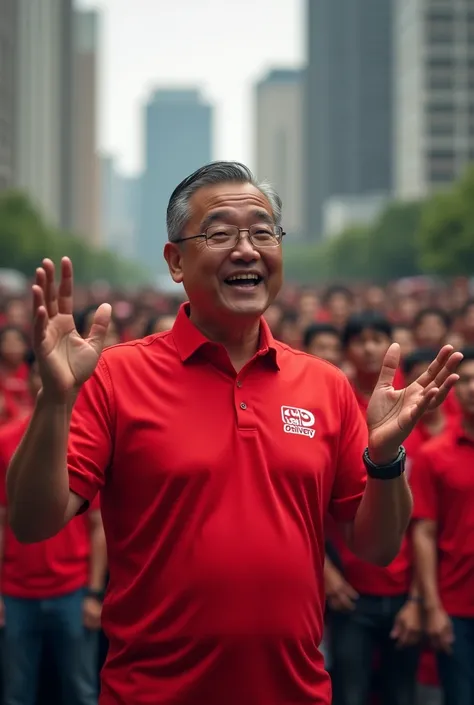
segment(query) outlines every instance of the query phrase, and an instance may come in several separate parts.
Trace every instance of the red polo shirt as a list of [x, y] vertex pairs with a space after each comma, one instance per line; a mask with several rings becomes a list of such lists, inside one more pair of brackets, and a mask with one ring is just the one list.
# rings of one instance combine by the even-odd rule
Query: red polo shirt
[[437, 522], [438, 580], [440, 597], [445, 610], [452, 616], [465, 617], [474, 617], [474, 464], [474, 440], [466, 435], [460, 424], [449, 428], [439, 436], [425, 444], [415, 459], [411, 476], [414, 499], [414, 519], [429, 519]]
[[[403, 540], [401, 549], [399, 553], [389, 566], [382, 568], [368, 563], [355, 556], [346, 545], [340, 533], [335, 528], [331, 521], [328, 526], [328, 537], [339, 555], [345, 578], [354, 589], [360, 594], [379, 596], [394, 596], [403, 595], [409, 593], [412, 577], [412, 562], [410, 544], [406, 536]], [[365, 419], [369, 400], [354, 388], [355, 395], [362, 415]], [[401, 388], [403, 384], [403, 377], [398, 370], [394, 380], [394, 388]]]
[[[45, 541], [32, 544], [23, 544], [18, 542], [7, 523], [4, 527], [4, 553], [1, 574], [1, 593], [11, 597], [33, 599], [43, 599], [52, 598], [67, 594], [86, 586], [89, 581], [89, 566], [90, 546], [87, 513], [74, 519], [57, 535]], [[21, 421], [13, 422], [0, 429], [0, 506], [7, 506], [5, 481], [8, 464], [20, 442], [30, 419], [22, 419]], [[91, 508], [98, 509], [98, 496]]]
[[323, 576], [324, 550], [323, 518], [328, 510], [338, 522], [352, 522], [364, 489], [366, 476], [361, 457], [368, 434], [349, 385], [342, 373], [330, 364], [275, 341], [262, 319], [259, 350], [237, 375], [223, 346], [208, 341], [191, 323], [183, 306], [171, 331], [106, 349], [92, 378], [84, 385], [73, 412], [68, 457], [71, 490], [90, 502], [99, 489], [108, 548], [110, 580], [103, 610], [103, 624], [111, 645], [102, 674], [101, 705], [327, 705], [331, 701], [330, 682], [318, 649], [322, 634], [324, 597]]

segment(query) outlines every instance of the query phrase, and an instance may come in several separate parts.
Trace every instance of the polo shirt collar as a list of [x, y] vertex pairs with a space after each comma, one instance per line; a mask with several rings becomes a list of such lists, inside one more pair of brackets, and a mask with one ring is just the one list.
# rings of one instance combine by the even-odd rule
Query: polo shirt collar
[[[189, 301], [181, 305], [172, 330], [172, 334], [179, 356], [183, 362], [188, 361], [197, 351], [209, 346], [215, 347], [217, 344], [206, 338], [190, 320], [189, 316], [190, 308]], [[278, 351], [273, 336], [267, 323], [263, 317], [260, 320], [260, 340], [259, 349], [256, 354], [261, 357], [265, 356], [271, 361], [276, 369], [280, 369], [278, 362]]]

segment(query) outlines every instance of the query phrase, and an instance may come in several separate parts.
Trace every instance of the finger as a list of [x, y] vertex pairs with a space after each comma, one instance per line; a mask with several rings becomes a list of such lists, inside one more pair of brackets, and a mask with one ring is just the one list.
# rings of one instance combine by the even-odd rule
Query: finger
[[447, 378], [443, 384], [440, 389], [433, 388], [435, 392], [430, 401], [428, 407], [429, 411], [437, 407], [443, 403], [446, 399], [449, 393], [453, 388], [456, 384], [459, 379], [459, 375], [453, 374]]
[[88, 338], [89, 343], [93, 346], [97, 353], [100, 354], [103, 348], [105, 337], [110, 323], [112, 310], [110, 305], [105, 303], [100, 305], [96, 312], [95, 312]]
[[442, 347], [437, 356], [430, 364], [426, 371], [414, 382], [425, 388], [435, 381], [437, 376], [447, 362], [453, 352], [453, 348], [451, 345], [447, 345]]
[[59, 312], [65, 314], [73, 314], [73, 269], [71, 260], [64, 256], [61, 261], [61, 275], [58, 293], [58, 304]]
[[44, 291], [46, 309], [50, 318], [54, 317], [58, 312], [58, 307], [56, 286], [55, 279], [55, 268], [54, 263], [49, 259], [47, 258], [43, 260], [43, 268], [46, 278], [46, 285]]
[[346, 584], [345, 589], [347, 595], [354, 601], [358, 599], [359, 595], [355, 589], [349, 584]]
[[437, 375], [434, 381], [435, 386], [441, 387], [449, 376], [457, 371], [457, 369], [463, 358], [462, 352], [453, 352], [448, 359], [443, 367]]
[[354, 608], [354, 602], [347, 594], [343, 593], [339, 595], [339, 600], [341, 605], [344, 610], [348, 611], [352, 611]]
[[393, 343], [388, 349], [385, 355], [377, 384], [377, 386], [391, 386], [394, 380], [395, 374], [399, 366], [400, 360], [400, 347], [397, 343]]
[[44, 298], [43, 289], [39, 286], [35, 284], [32, 288], [34, 317], [33, 322], [32, 337], [33, 349], [37, 351], [44, 339], [46, 327], [48, 322], [48, 316], [46, 308], [44, 304]]
[[410, 425], [413, 426], [418, 422], [426, 411], [436, 406], [435, 401], [439, 392], [437, 388], [433, 387], [425, 392], [425, 393], [414, 406], [410, 409], [409, 414]]

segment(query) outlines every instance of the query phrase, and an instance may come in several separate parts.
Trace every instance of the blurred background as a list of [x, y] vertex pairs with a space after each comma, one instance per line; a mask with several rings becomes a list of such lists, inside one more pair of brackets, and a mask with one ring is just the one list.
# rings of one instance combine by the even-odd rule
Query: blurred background
[[[213, 159], [238, 159], [248, 164], [259, 178], [274, 182], [284, 201], [286, 280], [301, 284], [352, 280], [384, 283], [398, 278], [425, 275], [432, 277], [470, 276], [474, 269], [474, 172], [468, 168], [474, 160], [474, 0], [245, 0], [223, 3], [218, 0], [143, 0], [132, 5], [128, 0], [0, 0], [0, 267], [29, 276], [43, 256], [71, 255], [79, 282], [105, 281], [123, 286], [146, 284], [166, 290], [171, 286], [161, 254], [166, 237], [165, 208], [174, 186], [195, 168]], [[12, 286], [18, 275], [3, 270], [0, 281]]]

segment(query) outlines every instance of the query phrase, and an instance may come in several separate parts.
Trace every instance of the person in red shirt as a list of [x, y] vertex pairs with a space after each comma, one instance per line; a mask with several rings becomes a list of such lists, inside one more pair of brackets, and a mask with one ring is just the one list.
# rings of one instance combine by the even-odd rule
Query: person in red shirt
[[303, 335], [303, 349], [308, 353], [319, 357], [339, 367], [342, 365], [342, 351], [340, 335], [339, 331], [333, 325], [322, 323], [314, 323], [306, 328]]
[[402, 392], [391, 387], [400, 356], [396, 345], [389, 350], [364, 423], [348, 381], [336, 367], [275, 340], [262, 317], [282, 285], [282, 250], [281, 201], [271, 187], [257, 183], [248, 168], [238, 163], [220, 162], [206, 165], [184, 180], [171, 195], [167, 216], [169, 241], [164, 252], [173, 281], [184, 285], [190, 302], [182, 305], [172, 330], [101, 351], [112, 309], [105, 303], [97, 310], [89, 339], [83, 340], [73, 327], [72, 262], [63, 258], [58, 290], [53, 262], [45, 259], [34, 284], [34, 339], [43, 385], [32, 420], [8, 470], [7, 487], [12, 504], [10, 523], [19, 540], [27, 543], [53, 536], [100, 493], [108, 549], [109, 579], [102, 620], [111, 647], [101, 677], [100, 705], [329, 705], [332, 690], [320, 651], [324, 603], [324, 518], [331, 513], [354, 552], [367, 560], [386, 565], [397, 553], [411, 513], [411, 494], [404, 475], [404, 452], [399, 447], [425, 409], [442, 401], [456, 380], [460, 354], [445, 346], [419, 381]]
[[25, 333], [20, 329], [13, 326], [6, 326], [0, 330], [0, 390], [5, 396], [9, 405], [15, 408], [19, 417], [24, 410], [31, 411], [31, 400], [28, 387], [28, 366], [26, 360], [28, 349], [28, 343]]
[[[358, 558], [347, 546], [343, 538], [330, 522], [329, 531], [332, 546], [325, 561], [325, 581], [329, 612], [329, 625], [331, 637], [331, 674], [333, 678], [334, 705], [366, 705], [369, 701], [373, 681], [372, 672], [377, 658], [380, 662], [380, 686], [382, 690], [382, 702], [395, 705], [413, 705], [416, 694], [416, 674], [419, 655], [418, 642], [421, 635], [421, 617], [418, 593], [413, 574], [408, 538], [404, 539], [401, 550], [393, 562], [386, 568], [374, 566]], [[370, 398], [376, 386], [386, 353], [392, 342], [392, 330], [390, 322], [378, 312], [367, 311], [350, 317], [342, 335], [343, 349], [354, 371], [352, 383], [361, 413], [365, 418]], [[401, 387], [400, 374], [393, 384]]]
[[[6, 522], [8, 509], [5, 491], [5, 478], [8, 465], [28, 425], [28, 418], [7, 424], [0, 431], [0, 557], [1, 594], [0, 603], [0, 616], [3, 628], [4, 668], [4, 705], [35, 705], [39, 682], [40, 664], [44, 645], [52, 658], [58, 674], [62, 702], [74, 705], [97, 705], [98, 692], [97, 669], [102, 592], [106, 566], [105, 540], [97, 497], [88, 512], [74, 519], [55, 536], [45, 541], [28, 545], [19, 543]], [[38, 393], [41, 383], [36, 364], [30, 366], [29, 387], [33, 397]]]
[[426, 614], [426, 629], [432, 645], [438, 654], [438, 668], [446, 705], [474, 705], [474, 699], [474, 440], [474, 349], [464, 350], [464, 358], [460, 366], [456, 392], [463, 417], [457, 425], [452, 424], [439, 436], [426, 443], [416, 457], [411, 474], [411, 481], [415, 500], [413, 537], [416, 561]]

